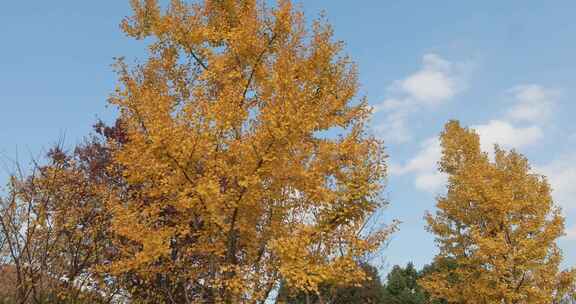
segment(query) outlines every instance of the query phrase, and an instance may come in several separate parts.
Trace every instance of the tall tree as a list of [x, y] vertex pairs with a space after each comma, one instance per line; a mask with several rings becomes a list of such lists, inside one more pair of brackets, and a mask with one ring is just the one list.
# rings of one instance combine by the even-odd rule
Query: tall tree
[[137, 274], [139, 283], [157, 282], [164, 288], [154, 291], [156, 299], [149, 301], [177, 303], [199, 302], [254, 303], [263, 301], [281, 278], [293, 288], [316, 293], [321, 282], [333, 280], [351, 284], [366, 277], [356, 259], [376, 250], [396, 225], [391, 225], [367, 234], [364, 227], [371, 214], [385, 202], [378, 196], [386, 173], [385, 158], [381, 143], [364, 132], [370, 112], [365, 100], [355, 101], [358, 85], [356, 69], [348, 57], [341, 55], [342, 43], [332, 41], [332, 27], [319, 19], [308, 32], [302, 13], [294, 9], [290, 1], [280, 0], [275, 8], [267, 8], [266, 1], [246, 0], [209, 0], [192, 3], [173, 0], [164, 12], [155, 0], [132, 0], [134, 15], [123, 22], [122, 27], [129, 36], [139, 39], [150, 37], [150, 59], [131, 70], [121, 61], [117, 62], [121, 85], [109, 101], [119, 108], [129, 141], [114, 153], [115, 161], [123, 168], [128, 186], [138, 187], [137, 194], [127, 196], [120, 192], [110, 196], [107, 202], [114, 210], [113, 231], [126, 241], [119, 244], [121, 257], [110, 269], [119, 274]]
[[570, 272], [560, 272], [561, 253], [555, 242], [563, 233], [564, 221], [550, 194], [550, 187], [545, 178], [532, 172], [526, 158], [514, 151], [506, 152], [496, 145], [493, 162], [480, 148], [479, 137], [474, 131], [461, 127], [457, 121], [450, 121], [441, 135], [442, 157], [440, 163], [440, 171], [448, 175], [447, 194], [438, 198], [436, 215], [427, 215], [428, 229], [436, 235], [440, 251], [438, 259], [451, 258], [457, 266], [432, 273], [421, 280], [421, 285], [434, 297], [457, 303], [553, 303], [554, 299], [564, 298], [565, 287], [559, 288], [559, 279], [563, 280], [562, 286], [571, 286], [574, 278]]
[[372, 304], [389, 303], [383, 301], [382, 285], [377, 268], [367, 263], [361, 263], [360, 266], [366, 274], [366, 279], [352, 286], [343, 285], [338, 282], [326, 282], [321, 284], [317, 293], [313, 293], [302, 291], [291, 292], [288, 286], [282, 284], [279, 290], [276, 303], [281, 304]]

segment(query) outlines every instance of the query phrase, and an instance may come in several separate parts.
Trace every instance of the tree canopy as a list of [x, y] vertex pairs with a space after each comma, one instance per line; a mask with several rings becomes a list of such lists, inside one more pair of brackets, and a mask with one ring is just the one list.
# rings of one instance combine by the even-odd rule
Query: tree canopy
[[309, 24], [291, 0], [278, 0], [275, 6], [264, 0], [219, 0], [185, 1], [130, 0], [133, 14], [121, 22], [123, 33], [146, 44], [149, 56], [139, 63], [130, 66], [122, 57], [115, 62], [119, 83], [108, 102], [119, 113], [113, 126], [99, 121], [85, 141], [69, 150], [57, 144], [42, 161], [33, 161], [33, 170], [15, 173], [0, 194], [0, 303], [37, 304], [117, 304], [268, 303], [277, 292], [276, 302], [290, 304], [542, 304], [576, 303], [576, 269], [560, 270], [562, 255], [556, 241], [564, 234], [564, 219], [552, 196], [548, 179], [534, 172], [523, 154], [496, 146], [491, 153], [482, 152], [478, 134], [454, 121], [447, 122], [440, 137], [442, 155], [438, 170], [447, 177], [446, 193], [438, 197], [435, 212], [426, 214], [427, 230], [435, 235], [439, 252], [431, 264], [418, 271], [412, 263], [393, 267], [382, 281], [376, 264], [367, 263], [398, 228], [399, 221], [384, 222], [379, 217], [388, 203], [383, 196], [387, 175], [387, 156], [382, 142], [369, 128], [372, 109], [359, 94], [359, 76], [354, 62], [343, 52], [344, 44], [334, 39], [331, 25], [322, 17]]
[[435, 234], [440, 251], [438, 259], [450, 258], [457, 267], [448, 267], [424, 277], [419, 283], [434, 297], [457, 303], [552, 303], [562, 298], [567, 285], [571, 285], [570, 272], [560, 272], [561, 253], [555, 242], [564, 232], [564, 220], [551, 197], [549, 184], [543, 176], [533, 173], [526, 158], [515, 151], [507, 152], [496, 145], [492, 161], [490, 155], [480, 150], [479, 136], [472, 130], [461, 127], [457, 120], [447, 123], [441, 137], [442, 157], [440, 163], [440, 171], [448, 175], [447, 194], [438, 198], [436, 213], [427, 215], [428, 229]]
[[[341, 54], [342, 43], [332, 41], [332, 28], [320, 19], [308, 30], [301, 13], [285, 0], [270, 8], [255, 0], [232, 0], [189, 3], [173, 0], [165, 11], [154, 0], [132, 1], [134, 15], [121, 24], [128, 36], [140, 39], [151, 36], [150, 57], [146, 62], [131, 69], [120, 60], [117, 65], [121, 84], [109, 101], [119, 109], [128, 141], [113, 152], [115, 162], [121, 167], [128, 187], [137, 187], [137, 194], [125, 196], [124, 188], [110, 194], [106, 202], [113, 210], [112, 231], [126, 241], [118, 244], [121, 258], [110, 267], [113, 273], [136, 273], [142, 281], [164, 280], [179, 290], [162, 291], [162, 299], [172, 294], [192, 298], [196, 301], [262, 302], [281, 278], [293, 288], [315, 292], [321, 282], [333, 280], [351, 283], [364, 279], [364, 273], [355, 260], [376, 250], [394, 229], [393, 225], [368, 234], [363, 228], [369, 216], [385, 203], [379, 195], [386, 172], [385, 155], [380, 142], [366, 133], [366, 124], [370, 111], [366, 102], [356, 98], [358, 85], [356, 69], [348, 57]], [[337, 132], [338, 136], [322, 136], [323, 131]]]

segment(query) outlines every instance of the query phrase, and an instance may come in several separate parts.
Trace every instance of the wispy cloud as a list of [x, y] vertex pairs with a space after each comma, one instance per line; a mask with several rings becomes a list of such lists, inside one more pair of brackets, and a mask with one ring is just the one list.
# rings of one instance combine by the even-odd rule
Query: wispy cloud
[[566, 233], [565, 237], [569, 240], [576, 240], [576, 225], [574, 225], [567, 229], [566, 228]]
[[505, 120], [492, 120], [487, 123], [471, 127], [476, 130], [480, 138], [482, 150], [486, 152], [492, 152], [495, 144], [510, 149], [517, 149], [534, 144], [543, 137], [543, 132], [540, 126], [517, 127]]
[[472, 127], [477, 131], [481, 138], [482, 149], [487, 152], [492, 152], [495, 143], [505, 148], [509, 148], [519, 149], [534, 144], [544, 137], [543, 127], [553, 114], [559, 94], [558, 90], [547, 88], [538, 84], [524, 84], [510, 88], [506, 92], [512, 105], [505, 111], [505, 115], [500, 118], [491, 120], [486, 123], [477, 125]]
[[396, 165], [392, 167], [391, 174], [394, 175], [415, 174], [414, 185], [418, 190], [433, 193], [440, 191], [446, 182], [446, 176], [437, 170], [437, 163], [441, 156], [441, 149], [439, 140], [436, 136], [423, 141], [420, 145], [420, 151], [409, 161], [403, 166]]
[[459, 90], [459, 77], [456, 72], [453, 63], [446, 60], [435, 54], [425, 54], [422, 59], [422, 68], [418, 71], [405, 79], [397, 82], [395, 85], [398, 90], [409, 98], [419, 103], [430, 105], [439, 105], [453, 98]]
[[386, 108], [387, 115], [380, 123], [374, 126], [374, 129], [380, 138], [384, 139], [386, 142], [399, 143], [409, 142], [412, 138], [411, 133], [407, 124], [407, 120], [411, 111], [412, 111], [410, 105], [403, 105], [393, 109], [387, 105], [395, 104], [398, 100], [390, 99], [381, 104], [376, 107]]
[[442, 105], [452, 99], [466, 88], [466, 76], [469, 64], [451, 62], [434, 53], [429, 53], [422, 56], [422, 65], [420, 69], [404, 78], [396, 81], [388, 88], [388, 92], [384, 101], [374, 106], [374, 112], [385, 113], [384, 119], [374, 128], [385, 141], [398, 143], [410, 141], [411, 137], [410, 131], [406, 124], [410, 115], [425, 107], [432, 108]]
[[[543, 124], [552, 114], [556, 95], [556, 91], [532, 84], [513, 87], [506, 92], [512, 95], [512, 104], [503, 117], [491, 120], [485, 123], [472, 126], [480, 137], [482, 150], [492, 154], [496, 144], [507, 149], [520, 149], [536, 144], [544, 137]], [[441, 149], [438, 137], [425, 139], [420, 145], [420, 150], [407, 162], [403, 165], [395, 165], [390, 174], [395, 175], [414, 174], [414, 188], [431, 193], [436, 193], [444, 187], [446, 180], [446, 176], [438, 172], [437, 164], [441, 156]], [[576, 197], [576, 185], [571, 185], [569, 181], [576, 181], [576, 156], [573, 161], [569, 161], [573, 166], [566, 166], [567, 162], [560, 164], [551, 164], [541, 169], [550, 177], [550, 181], [555, 189], [554, 196], [559, 200], [565, 200], [569, 197]], [[533, 108], [539, 109], [534, 113], [529, 110]]]
[[539, 173], [547, 176], [549, 182], [553, 191], [553, 197], [556, 202], [566, 210], [576, 209], [576, 154], [565, 155], [542, 166], [536, 166], [534, 170]]
[[507, 118], [514, 121], [541, 124], [547, 121], [551, 116], [556, 104], [556, 100], [559, 95], [559, 91], [543, 87], [543, 86], [535, 84], [530, 84], [526, 85], [522, 85], [511, 88], [508, 92], [512, 97], [512, 99], [515, 104], [507, 113]]

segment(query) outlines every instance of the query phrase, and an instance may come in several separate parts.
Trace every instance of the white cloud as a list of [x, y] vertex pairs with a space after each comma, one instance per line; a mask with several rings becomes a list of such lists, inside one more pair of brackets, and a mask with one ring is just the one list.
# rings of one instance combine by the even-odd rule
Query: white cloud
[[405, 167], [403, 168], [404, 172], [417, 172], [421, 171], [434, 170], [437, 166], [437, 162], [439, 161], [441, 154], [441, 149], [439, 139], [436, 137], [430, 138], [420, 144], [421, 149], [417, 155], [409, 161]]
[[437, 172], [431, 172], [421, 173], [416, 176], [415, 183], [415, 187], [420, 190], [431, 193], [436, 193], [443, 189], [447, 181], [447, 176], [441, 172], [435, 171]]
[[538, 123], [543, 123], [549, 119], [556, 103], [556, 99], [559, 95], [558, 91], [546, 88], [540, 85], [534, 84], [530, 84], [528, 85], [522, 85], [511, 88], [508, 92], [512, 95], [513, 100], [516, 104], [507, 112], [507, 117], [512, 120], [521, 122]]
[[541, 85], [532, 84], [530, 85], [523, 85], [514, 87], [510, 91], [514, 96], [516, 104], [508, 113], [510, 118], [519, 121], [524, 121], [536, 123], [541, 123], [550, 118], [551, 115], [556, 103], [556, 100], [559, 95], [558, 91], [542, 87]]
[[441, 105], [452, 99], [465, 88], [465, 64], [456, 64], [445, 59], [436, 54], [425, 54], [422, 58], [422, 65], [420, 69], [403, 79], [394, 82], [388, 89], [387, 98], [382, 102], [372, 107], [375, 113], [382, 112], [386, 114], [381, 123], [375, 126], [375, 129], [378, 133], [380, 137], [389, 142], [402, 143], [410, 140], [411, 136], [406, 122], [412, 113], [416, 112], [423, 107], [433, 107]]
[[405, 80], [402, 83], [402, 88], [417, 100], [429, 104], [434, 104], [443, 102], [454, 96], [455, 92], [452, 81], [442, 73], [435, 71], [421, 71]]
[[379, 137], [384, 139], [388, 142], [400, 143], [404, 143], [410, 141], [412, 137], [406, 123], [408, 113], [405, 111], [399, 111], [401, 110], [392, 112], [388, 115], [384, 121], [374, 127], [375, 131], [377, 132]]
[[569, 240], [576, 240], [576, 225], [574, 225], [572, 226], [566, 230], [566, 234], [565, 237]]
[[484, 124], [472, 126], [480, 136], [481, 148], [484, 152], [488, 152], [492, 158], [495, 144], [507, 149], [520, 149], [534, 144], [544, 137], [542, 125], [551, 117], [555, 102], [558, 92], [536, 84], [520, 85], [507, 90], [512, 96], [513, 105], [507, 110], [506, 114], [503, 118], [491, 120]]
[[[414, 174], [414, 185], [416, 189], [431, 193], [436, 193], [444, 187], [447, 181], [447, 176], [438, 171], [438, 162], [442, 154], [439, 138], [434, 137], [423, 141], [420, 145], [420, 149], [415, 156], [411, 159], [403, 166], [395, 165], [391, 168], [390, 175], [395, 175]], [[506, 121], [496, 120], [492, 120], [486, 124], [473, 127], [480, 136], [482, 150], [488, 152], [493, 152], [493, 147], [495, 143], [505, 148], [519, 148], [533, 144], [542, 137], [542, 132], [539, 127], [527, 127], [523, 128], [515, 127]]]
[[543, 166], [537, 166], [533, 169], [537, 172], [546, 176], [553, 190], [552, 194], [555, 201], [566, 210], [576, 209], [576, 154], [573, 155], [565, 156], [549, 163]]
[[493, 152], [494, 143], [508, 149], [512, 148], [517, 149], [533, 144], [543, 137], [542, 129], [538, 126], [522, 127], [516, 127], [507, 121], [499, 120], [492, 120], [485, 124], [471, 127], [474, 128], [480, 137], [481, 145], [481, 149], [486, 152]]
[[383, 101], [383, 102], [372, 107], [374, 112], [376, 113], [384, 111], [388, 112], [397, 110], [401, 109], [405, 106], [405, 102], [402, 100], [390, 98]]
[[393, 175], [402, 175], [410, 173], [415, 174], [414, 185], [417, 189], [431, 193], [435, 193], [442, 189], [446, 182], [446, 175], [437, 171], [437, 164], [441, 156], [441, 149], [439, 140], [436, 136], [434, 138], [430, 138], [421, 143], [421, 150], [404, 166], [394, 166], [390, 173]]
[[454, 71], [452, 63], [435, 54], [425, 54], [422, 59], [423, 68], [398, 83], [399, 88], [412, 99], [418, 102], [429, 105], [438, 105], [452, 98], [457, 92], [457, 77]]

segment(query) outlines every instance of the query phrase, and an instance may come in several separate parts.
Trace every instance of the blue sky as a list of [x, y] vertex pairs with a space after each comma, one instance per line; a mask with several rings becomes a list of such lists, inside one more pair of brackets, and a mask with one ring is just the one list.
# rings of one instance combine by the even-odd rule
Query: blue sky
[[[401, 231], [395, 234], [384, 254], [389, 265], [412, 261], [421, 266], [429, 262], [436, 252], [432, 236], [425, 231], [423, 217], [426, 210], [433, 210], [435, 196], [442, 193], [444, 177], [435, 173], [435, 163], [438, 158], [437, 136], [447, 119], [460, 119], [463, 124], [475, 127], [483, 137], [483, 147], [489, 147], [494, 143], [519, 150], [530, 159], [536, 171], [549, 176], [557, 202], [563, 207], [569, 234], [558, 242], [564, 250], [567, 266], [576, 264], [576, 127], [573, 121], [576, 111], [576, 24], [573, 20], [576, 2], [570, 0], [546, 1], [409, 1], [387, 0], [341, 1], [311, 0], [301, 2], [308, 18], [315, 17], [323, 9], [335, 28], [336, 38], [346, 41], [348, 52], [359, 65], [362, 85], [361, 93], [367, 96], [375, 109], [371, 130], [387, 143], [391, 176], [384, 194], [392, 203], [384, 215], [387, 220], [396, 218], [402, 221]], [[126, 56], [129, 62], [145, 58], [145, 44], [124, 37], [118, 27], [121, 17], [131, 14], [127, 1], [112, 0], [94, 1], [55, 1], [6, 1], [0, 11], [0, 33], [3, 41], [0, 50], [0, 152], [3, 166], [0, 175], [4, 181], [14, 159], [25, 163], [32, 157], [38, 158], [46, 148], [64, 136], [68, 146], [78, 143], [98, 117], [111, 122], [115, 110], [106, 107], [106, 99], [117, 81], [111, 67], [114, 56]]]

